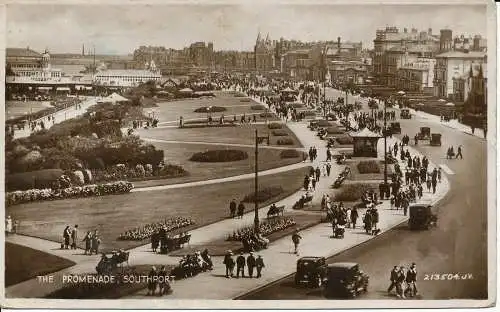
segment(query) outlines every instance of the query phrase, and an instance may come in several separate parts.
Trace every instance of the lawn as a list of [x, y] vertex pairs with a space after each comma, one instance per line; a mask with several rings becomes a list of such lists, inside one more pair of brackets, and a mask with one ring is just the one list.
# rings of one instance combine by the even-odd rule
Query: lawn
[[49, 102], [45, 101], [26, 101], [28, 102], [20, 101], [6, 101], [6, 120], [13, 119], [22, 116], [26, 114], [35, 113], [44, 109], [52, 107]]
[[[152, 142], [159, 149], [164, 150], [166, 162], [179, 165], [189, 172], [189, 176], [167, 179], [142, 181], [133, 183], [137, 187], [172, 184], [221, 178], [254, 172], [255, 164], [255, 157], [254, 148], [248, 147], [237, 147], [218, 145], [181, 144], [175, 143], [162, 143]], [[194, 153], [226, 148], [229, 149], [237, 149], [247, 152], [248, 158], [244, 160], [228, 162], [211, 163], [190, 161], [189, 159]], [[298, 157], [281, 159], [280, 154], [283, 150], [261, 148], [259, 151], [259, 170], [261, 171], [301, 162], [302, 156]]]
[[[253, 188], [253, 178], [242, 180], [223, 183], [191, 187], [143, 192], [136, 192], [123, 195], [118, 195], [40, 202], [18, 205], [6, 208], [6, 214], [20, 221], [19, 232], [23, 234], [39, 237], [59, 242], [63, 231], [66, 225], [78, 224], [81, 235], [88, 230], [97, 229], [101, 236], [102, 241], [101, 248], [106, 251], [121, 248], [126, 249], [144, 244], [149, 242], [125, 241], [116, 240], [120, 233], [133, 228], [175, 216], [192, 218], [196, 223], [197, 227], [219, 221], [227, 217], [229, 201], [233, 198], [240, 200]], [[285, 191], [277, 197], [261, 204], [263, 206], [289, 196], [302, 187], [303, 178], [310, 168], [306, 167], [278, 174], [259, 177], [260, 188], [281, 185]]]
[[46, 275], [74, 265], [76, 264], [72, 261], [62, 258], [33, 249], [19, 245], [6, 242], [5, 245], [5, 287], [11, 286], [30, 279], [40, 275]]
[[[351, 177], [350, 175], [349, 179], [355, 181], [380, 180], [383, 180], [384, 176], [384, 166], [382, 161], [376, 160], [378, 162], [380, 170], [380, 173], [360, 173], [358, 167], [358, 165], [359, 161], [355, 161], [349, 160], [351, 161], [347, 161], [346, 165], [350, 167], [351, 171]], [[388, 176], [391, 176], [394, 172], [394, 165], [388, 164], [387, 168]]]
[[[182, 249], [172, 252], [168, 255], [175, 256], [182, 256], [207, 249], [212, 256], [224, 256], [228, 249], [232, 251], [236, 254], [240, 252], [243, 248], [242, 243], [238, 241], [226, 241], [225, 238], [202, 245], [193, 245], [187, 246]], [[292, 212], [284, 215], [288, 217], [292, 217], [297, 224], [281, 231], [270, 234], [267, 238], [272, 242], [292, 234], [296, 229], [301, 230], [320, 224], [322, 215], [315, 213], [303, 214], [305, 213], [294, 213]], [[233, 234], [228, 232], [227, 234]]]
[[162, 102], [157, 103], [158, 107], [154, 108], [161, 124], [163, 122], [178, 121], [180, 116], [187, 120], [195, 118], [207, 118], [207, 114], [194, 112], [195, 109], [202, 107], [216, 106], [225, 107], [227, 110], [221, 113], [212, 113], [212, 117], [217, 120], [223, 113], [226, 119], [232, 119], [233, 115], [259, 113], [264, 112], [253, 110], [250, 108], [258, 103], [250, 99], [246, 100], [242, 100], [246, 98], [234, 97], [233, 95], [222, 92], [216, 92], [216, 97], [212, 98], [208, 98], [188, 99], [176, 101]]
[[[231, 127], [194, 128], [186, 128], [182, 129], [174, 127], [164, 128], [140, 129], [136, 129], [136, 134], [141, 137], [161, 140], [174, 141], [204, 142], [226, 144], [239, 144], [255, 146], [255, 129], [257, 129], [260, 137], [270, 135], [270, 146], [277, 146], [277, 141], [284, 138], [271, 135], [273, 131], [264, 124], [246, 124], [241, 126]], [[293, 144], [287, 147], [302, 147], [299, 141], [293, 133], [284, 125], [282, 129], [288, 133], [286, 137], [293, 140]]]

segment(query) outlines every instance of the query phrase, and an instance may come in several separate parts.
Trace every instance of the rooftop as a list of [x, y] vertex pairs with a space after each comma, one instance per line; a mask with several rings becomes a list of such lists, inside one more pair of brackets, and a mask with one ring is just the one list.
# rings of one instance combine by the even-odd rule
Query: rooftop
[[123, 69], [116, 69], [112, 70], [105, 70], [97, 73], [96, 76], [162, 76], [158, 73], [157, 73], [147, 70], [141, 70], [129, 69], [131, 70]]
[[40, 57], [43, 55], [41, 54], [28, 48], [6, 48], [6, 56], [9, 57]]
[[467, 53], [459, 51], [451, 51], [447, 52], [436, 55], [436, 58], [482, 58], [486, 57], [487, 53], [486, 52], [478, 51], [471, 51]]

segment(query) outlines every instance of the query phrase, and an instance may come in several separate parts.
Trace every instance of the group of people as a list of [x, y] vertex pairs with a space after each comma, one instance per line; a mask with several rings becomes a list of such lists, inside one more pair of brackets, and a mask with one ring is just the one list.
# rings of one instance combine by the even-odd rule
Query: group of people
[[237, 206], [236, 201], [235, 199], [232, 199], [229, 205], [230, 217], [234, 219], [234, 218], [238, 217], [240, 219], [243, 217], [245, 209], [245, 206], [243, 202], [241, 200]]
[[[168, 272], [165, 266], [162, 266], [159, 271], [154, 265], [148, 273], [147, 285], [148, 283], [147, 290], [147, 296], [162, 296], [169, 293], [171, 291], [170, 278], [170, 272]], [[155, 293], [158, 288], [158, 294]]]
[[172, 273], [177, 278], [193, 276], [201, 272], [213, 269], [213, 263], [210, 255], [207, 248], [203, 252], [197, 251], [193, 254], [186, 255], [181, 258], [177, 267], [173, 269]]
[[190, 218], [182, 217], [175, 217], [163, 220], [162, 222], [147, 224], [140, 228], [139, 227], [132, 230], [129, 230], [119, 235], [118, 240], [132, 240], [139, 241], [147, 239], [151, 237], [155, 233], [161, 229], [163, 229], [168, 232], [195, 224], [194, 220]]
[[[256, 271], [256, 278], [260, 278], [262, 275], [262, 270], [265, 266], [264, 261], [261, 255], [257, 255], [257, 259], [251, 251], [246, 258], [242, 252], [235, 260], [233, 252], [229, 249], [224, 256], [223, 264], [225, 265], [226, 270], [225, 274], [226, 278], [230, 278], [234, 277], [239, 278], [240, 274], [244, 279], [245, 275], [245, 266], [247, 269], [248, 277], [253, 279], [254, 272], [254, 268]], [[236, 266], [236, 275], [235, 277], [234, 270]]]
[[[85, 243], [85, 247], [84, 254], [87, 255], [92, 255], [93, 253], [98, 254], [101, 241], [100, 236], [97, 230], [94, 230], [94, 232], [88, 231], [87, 232], [82, 241], [86, 242]], [[72, 236], [75, 236], [75, 242], [78, 234], [78, 233], [76, 229], [77, 228], [76, 224], [72, 231], [71, 229]]]
[[[74, 225], [73, 229], [69, 226], [66, 226], [63, 232], [63, 240], [61, 244], [61, 249], [77, 249], [78, 231], [78, 225]], [[91, 243], [91, 248], [92, 246], [92, 241]], [[97, 233], [97, 230], [94, 231]], [[96, 252], [97, 254], [97, 249]]]
[[19, 221], [17, 220], [13, 220], [9, 214], [5, 220], [5, 235], [16, 234], [18, 230], [19, 226]]
[[417, 279], [417, 275], [416, 264], [412, 263], [406, 270], [403, 266], [396, 266], [391, 270], [390, 277], [390, 285], [387, 291], [388, 291], [389, 295], [395, 287], [396, 290], [396, 296], [399, 298], [414, 297], [418, 294], [416, 283]]
[[160, 253], [165, 253], [178, 248], [182, 248], [184, 244], [188, 243], [191, 235], [186, 232], [182, 232], [172, 237], [168, 232], [169, 232], [167, 228], [160, 228], [153, 233], [151, 237], [151, 247], [153, 252], [157, 252], [157, 249], [160, 248]]
[[457, 160], [459, 156], [461, 160], [462, 159], [463, 159], [462, 151], [462, 147], [460, 144], [457, 149], [457, 150], [456, 154], [455, 154], [453, 146], [450, 146], [447, 150], [447, 159], [453, 159], [454, 155]]
[[309, 159], [312, 163], [313, 162], [317, 159], [318, 154], [317, 156], [317, 150], [315, 146], [311, 146], [313, 147], [310, 147], [308, 153]]

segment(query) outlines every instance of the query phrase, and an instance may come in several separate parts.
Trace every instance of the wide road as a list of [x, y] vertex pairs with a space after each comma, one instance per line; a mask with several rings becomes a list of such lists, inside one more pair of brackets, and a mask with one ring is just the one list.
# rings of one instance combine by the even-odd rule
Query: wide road
[[[442, 133], [443, 147], [430, 147], [427, 142], [420, 143], [417, 149], [429, 157], [434, 164], [446, 164], [453, 173], [447, 175], [451, 188], [447, 195], [437, 204], [439, 218], [438, 227], [428, 231], [410, 232], [406, 225], [402, 225], [364, 244], [328, 259], [329, 263], [343, 261], [351, 261], [359, 263], [361, 267], [370, 277], [369, 292], [358, 299], [385, 299], [396, 298], [387, 294], [388, 281], [390, 271], [394, 265], [407, 265], [412, 262], [417, 262], [419, 298], [424, 299], [487, 299], [487, 160], [486, 144], [484, 140], [435, 123], [411, 119], [413, 120], [401, 120], [402, 131], [412, 137], [416, 134], [421, 126], [430, 126], [432, 132]], [[321, 299], [323, 294], [318, 290], [295, 287], [292, 276], [248, 295], [243, 299], [260, 300], [299, 299]], [[462, 280], [424, 280], [426, 274], [434, 273], [472, 273], [472, 279]], [[445, 156], [446, 149], [450, 145], [464, 147], [464, 160], [447, 160]]]

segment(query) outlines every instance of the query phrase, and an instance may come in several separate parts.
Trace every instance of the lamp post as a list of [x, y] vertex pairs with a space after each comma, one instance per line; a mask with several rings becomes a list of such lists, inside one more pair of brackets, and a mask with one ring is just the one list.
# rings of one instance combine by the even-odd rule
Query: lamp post
[[387, 193], [385, 194], [388, 194], [387, 168], [387, 125], [386, 104], [386, 100], [384, 97], [384, 128], [383, 132], [384, 138], [384, 186]]
[[255, 171], [254, 200], [254, 231], [257, 235], [259, 232], [259, 223], [258, 204], [258, 144], [259, 142], [258, 131], [259, 130], [255, 129]]

